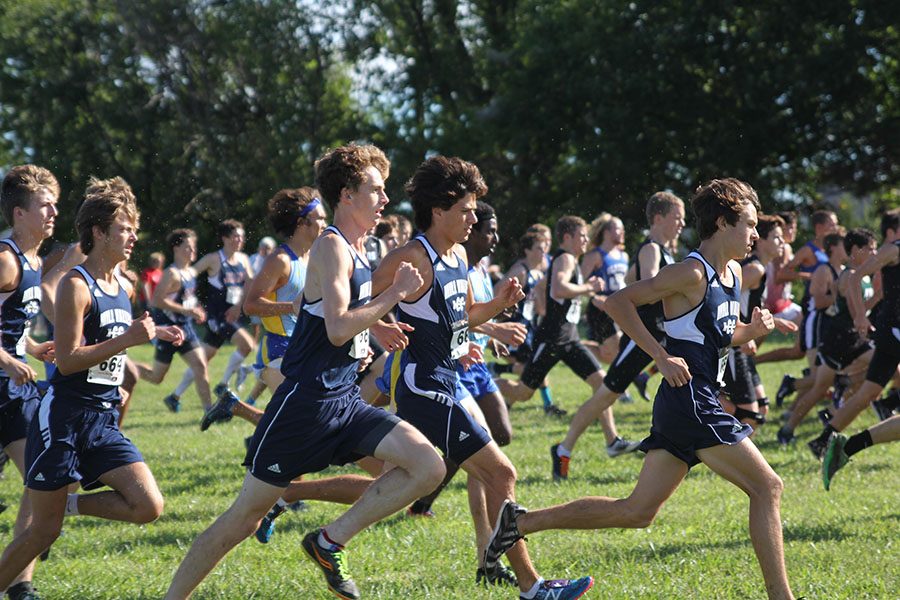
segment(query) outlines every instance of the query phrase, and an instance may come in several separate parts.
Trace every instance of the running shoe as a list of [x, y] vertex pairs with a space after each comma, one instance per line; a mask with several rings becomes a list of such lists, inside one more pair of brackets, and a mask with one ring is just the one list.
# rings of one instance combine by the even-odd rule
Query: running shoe
[[618, 399], [619, 402], [625, 404], [633, 404], [634, 400], [631, 395], [627, 392], [626, 392], [622, 394], [621, 394]]
[[872, 402], [871, 405], [877, 416], [879, 421], [883, 421], [893, 416], [894, 410], [892, 406], [885, 400], [880, 399]]
[[237, 396], [232, 392], [226, 388], [225, 393], [222, 394], [217, 402], [206, 411], [201, 421], [201, 431], [205, 431], [213, 424], [219, 422], [226, 422], [231, 420], [233, 416], [233, 407], [239, 400]]
[[517, 524], [517, 517], [527, 510], [510, 500], [505, 500], [500, 510], [494, 530], [485, 551], [483, 566], [487, 580], [491, 583], [500, 576], [500, 556], [512, 547], [518, 540], [523, 538], [518, 529]]
[[31, 582], [22, 582], [8, 589], [6, 595], [9, 600], [41, 600], [41, 597], [33, 586]]
[[783, 447], [792, 444], [796, 442], [796, 438], [793, 431], [786, 426], [782, 426], [778, 431], [776, 435], [777, 442]]
[[825, 453], [826, 452], [827, 440], [823, 440], [819, 438], [816, 438], [807, 443], [807, 446], [814, 456], [818, 461], [822, 461]]
[[[533, 596], [534, 600], [575, 600], [582, 597], [594, 584], [593, 578], [588, 576], [575, 580], [569, 580], [565, 579], [544, 581], [539, 585], [537, 593]], [[527, 600], [524, 595], [520, 595], [520, 600]]]
[[849, 458], [844, 450], [848, 437], [841, 433], [835, 432], [829, 437], [822, 465], [822, 471], [823, 483], [826, 491], [829, 491], [831, 482], [835, 474], [849, 462]]
[[606, 451], [609, 457], [613, 458], [618, 456], [636, 451], [639, 448], [641, 441], [631, 441], [618, 437], [606, 447]]
[[568, 414], [566, 410], [560, 408], [554, 404], [550, 404], [543, 407], [546, 416], [561, 418]]
[[178, 397], [174, 394], [169, 394], [163, 399], [164, 403], [169, 410], [174, 413], [178, 413], [180, 410], [180, 401]]
[[213, 393], [216, 397], [220, 397], [228, 390], [227, 383], [218, 383], [213, 389]]
[[309, 506], [302, 500], [298, 500], [294, 502], [289, 504], [288, 504], [287, 508], [293, 512], [304, 512], [309, 510]]
[[407, 512], [407, 516], [412, 517], [433, 518], [437, 515], [431, 508], [430, 506], [423, 509], [419, 509], [414, 505], [408, 508]]
[[785, 398], [795, 391], [795, 378], [788, 374], [784, 375], [775, 397], [777, 407], [782, 407]]
[[817, 412], [818, 417], [823, 426], [828, 425], [833, 416], [831, 412], [828, 407]]
[[324, 574], [329, 590], [339, 598], [346, 600], [358, 600], [360, 596], [359, 589], [350, 576], [346, 566], [346, 553], [344, 549], [333, 551], [321, 547], [317, 541], [319, 530], [306, 534], [302, 541], [302, 547], [313, 562], [317, 564]]
[[554, 481], [562, 481], [567, 479], [570, 459], [570, 457], [560, 456], [558, 454], [559, 443], [550, 447], [552, 463], [552, 476]]
[[845, 375], [836, 375], [833, 387], [832, 400], [833, 406], [839, 409], [843, 402], [843, 398], [850, 384], [850, 378]]
[[642, 399], [646, 401], [650, 401], [651, 399], [647, 392], [647, 388], [650, 377], [646, 372], [642, 372], [632, 381], [638, 391]]
[[267, 544], [274, 533], [275, 527], [275, 519], [285, 512], [287, 508], [276, 504], [270, 510], [267, 514], [261, 521], [259, 526], [255, 534], [256, 539], [263, 544]]
[[486, 575], [483, 567], [479, 567], [476, 571], [476, 584], [479, 584], [483, 586], [492, 585], [499, 585], [513, 587], [518, 587], [518, 581], [513, 571], [509, 568], [502, 564], [499, 564], [498, 574], [497, 578], [492, 581], [489, 581]]

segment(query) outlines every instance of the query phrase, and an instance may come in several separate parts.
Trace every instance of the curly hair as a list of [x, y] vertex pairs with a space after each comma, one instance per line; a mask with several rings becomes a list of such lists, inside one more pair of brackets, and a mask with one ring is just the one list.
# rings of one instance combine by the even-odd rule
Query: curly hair
[[268, 202], [268, 219], [275, 233], [284, 239], [290, 238], [295, 232], [298, 225], [309, 220], [306, 215], [301, 216], [302, 210], [319, 197], [319, 192], [311, 187], [306, 186], [294, 189], [281, 189]]
[[697, 231], [701, 240], [706, 240], [718, 231], [718, 218], [723, 217], [728, 225], [736, 224], [745, 205], [751, 204], [759, 211], [760, 205], [756, 192], [749, 184], [734, 178], [725, 178], [712, 180], [697, 189], [691, 201], [692, 207], [697, 223]]
[[416, 228], [422, 232], [430, 228], [432, 220], [432, 209], [437, 208], [447, 210], [468, 194], [474, 194], [477, 200], [487, 194], [488, 188], [477, 166], [460, 158], [437, 155], [427, 159], [418, 167], [413, 175], [404, 186], [404, 190], [412, 202]]
[[370, 167], [376, 168], [384, 179], [388, 179], [390, 168], [390, 163], [383, 151], [373, 145], [363, 145], [349, 144], [328, 151], [315, 162], [315, 182], [317, 187], [331, 211], [335, 210], [340, 200], [341, 191], [346, 188], [356, 191], [363, 180], [366, 169]]

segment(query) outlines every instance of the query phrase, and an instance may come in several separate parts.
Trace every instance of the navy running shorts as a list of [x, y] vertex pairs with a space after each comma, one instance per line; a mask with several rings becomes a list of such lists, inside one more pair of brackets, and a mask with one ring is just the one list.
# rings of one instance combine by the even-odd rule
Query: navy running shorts
[[537, 389], [555, 365], [560, 361], [567, 365], [573, 372], [583, 380], [587, 380], [593, 373], [602, 372], [602, 367], [594, 355], [579, 341], [575, 341], [562, 344], [557, 344], [550, 342], [540, 342], [535, 349], [534, 353], [530, 360], [525, 366], [520, 379], [523, 384], [532, 389]]

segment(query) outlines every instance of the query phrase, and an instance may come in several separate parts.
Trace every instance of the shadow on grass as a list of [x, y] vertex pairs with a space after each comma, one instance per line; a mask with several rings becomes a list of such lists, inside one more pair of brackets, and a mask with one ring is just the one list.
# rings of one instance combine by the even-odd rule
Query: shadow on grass
[[804, 524], [792, 525], [785, 528], [784, 533], [784, 540], [791, 542], [795, 541], [808, 542], [839, 541], [856, 536], [847, 533], [840, 527], [834, 524], [828, 523], [826, 524]]

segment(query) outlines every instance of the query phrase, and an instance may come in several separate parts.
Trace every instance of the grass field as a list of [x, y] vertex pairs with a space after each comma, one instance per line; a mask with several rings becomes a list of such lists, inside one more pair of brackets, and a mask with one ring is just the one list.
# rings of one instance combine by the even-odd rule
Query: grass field
[[[250, 424], [237, 420], [199, 432], [200, 404], [193, 391], [184, 396], [182, 413], [170, 414], [161, 402], [184, 369], [177, 358], [163, 387], [140, 384], [124, 430], [142, 451], [166, 499], [165, 514], [154, 524], [139, 526], [82, 517], [68, 519], [48, 561], [39, 564], [34, 583], [46, 599], [129, 599], [161, 597], [191, 543], [234, 499], [242, 481], [243, 438], [252, 432]], [[598, 582], [585, 598], [697, 598], [746, 599], [766, 596], [747, 532], [748, 501], [741, 492], [698, 465], [649, 529], [578, 532], [544, 532], [530, 537], [529, 548], [538, 570], [547, 578], [593, 575]], [[830, 493], [823, 490], [818, 466], [803, 443], [783, 451], [774, 441], [776, 424], [765, 425], [756, 443], [786, 483], [782, 511], [788, 571], [796, 594], [812, 598], [900, 598], [900, 470], [900, 444], [876, 447], [859, 454], [837, 478]], [[425, 520], [396, 515], [362, 533], [351, 544], [350, 569], [366, 599], [494, 599], [518, 597], [513, 590], [474, 587], [475, 559], [463, 477], [457, 477], [436, 503], [437, 518]], [[547, 448], [563, 436], [568, 422], [546, 418], [537, 399], [513, 410], [514, 440], [506, 450], [519, 471], [518, 498], [526, 507], [539, 507], [587, 495], [628, 495], [642, 463], [638, 455], [607, 459], [599, 426], [588, 431], [579, 444], [568, 483], [552, 483]], [[223, 560], [196, 592], [195, 598], [313, 599], [331, 598], [318, 571], [299, 548], [302, 535], [340, 513], [341, 506], [311, 502], [308, 512], [284, 514], [272, 541], [265, 546], [248, 539]], [[550, 375], [556, 401], [572, 413], [586, 397], [589, 388], [565, 369], [558, 368]], [[631, 405], [616, 405], [616, 419], [622, 435], [640, 439], [649, 429], [650, 404], [639, 400]], [[0, 500], [16, 505], [21, 483], [11, 466], [0, 484]], [[771, 396], [785, 368], [800, 371], [797, 364], [762, 367], [763, 379]], [[15, 507], [0, 515], [0, 537], [5, 545], [11, 539]], [[797, 431], [804, 443], [820, 429], [810, 420]], [[875, 421], [869, 410], [850, 428], [853, 433]], [[212, 364], [213, 379], [217, 380], [227, 358], [225, 351]], [[137, 360], [150, 360], [152, 350], [147, 346], [129, 352]]]

